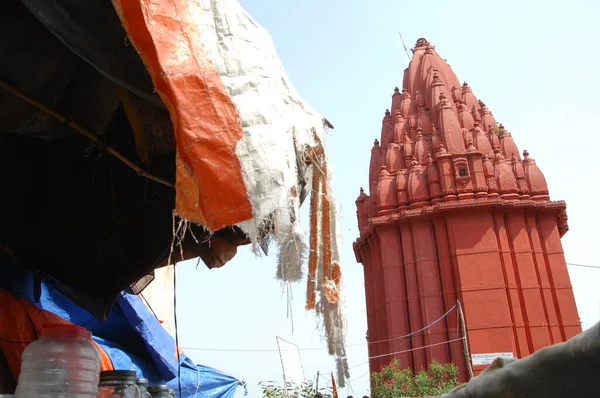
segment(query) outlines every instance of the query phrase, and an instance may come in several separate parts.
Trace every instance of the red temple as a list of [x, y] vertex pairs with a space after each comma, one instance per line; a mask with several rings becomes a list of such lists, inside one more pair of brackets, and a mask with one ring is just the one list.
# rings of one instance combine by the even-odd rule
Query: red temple
[[[561, 342], [579, 333], [581, 326], [560, 239], [567, 231], [566, 203], [550, 200], [545, 177], [527, 151], [521, 155], [511, 135], [465, 83], [461, 85], [451, 68], [425, 39], [418, 39], [409, 67], [404, 72], [402, 93], [396, 88], [392, 97], [391, 111], [385, 110], [380, 141], [375, 140], [371, 153], [368, 196], [362, 190], [356, 202], [360, 236], [354, 244], [355, 257], [364, 267], [369, 337], [370, 369], [376, 371], [396, 357], [403, 367], [419, 370], [435, 359], [440, 362], [454, 362], [465, 378], [465, 359], [462, 342], [444, 343], [460, 338], [457, 311], [434, 323], [460, 300], [464, 311], [468, 344], [471, 356], [479, 354], [513, 353], [514, 357], [523, 357], [545, 346]], [[406, 338], [397, 338], [419, 330], [433, 323], [430, 328]], [[473, 368], [476, 374], [486, 367], [475, 362]]]

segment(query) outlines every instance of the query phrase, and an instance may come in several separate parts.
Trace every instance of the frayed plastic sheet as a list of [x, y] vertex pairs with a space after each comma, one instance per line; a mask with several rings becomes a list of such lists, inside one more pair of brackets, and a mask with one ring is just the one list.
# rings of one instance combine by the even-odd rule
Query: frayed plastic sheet
[[303, 265], [307, 257], [308, 249], [304, 241], [304, 232], [298, 222], [291, 224], [291, 229], [288, 228], [279, 238], [279, 248], [277, 270], [276, 278], [286, 282], [300, 282], [303, 278]]
[[278, 57], [269, 33], [252, 19], [235, 0], [154, 1], [150, 0], [112, 1], [133, 43], [145, 62], [157, 90], [168, 107], [175, 126], [177, 145], [176, 211], [179, 216], [213, 230], [235, 223], [248, 235], [256, 249], [260, 238], [269, 234], [279, 247], [277, 276], [286, 284], [300, 280], [306, 253], [303, 233], [299, 223], [299, 179], [306, 179], [310, 171], [302, 158], [316, 148], [321, 150], [320, 156], [325, 173], [317, 212], [318, 220], [317, 287], [319, 302], [328, 304], [318, 314], [325, 318], [325, 332], [336, 356], [341, 357], [345, 337], [341, 295], [341, 276], [333, 277], [334, 270], [339, 274], [339, 257], [335, 240], [337, 218], [325, 163], [323, 118], [306, 104], [292, 86]]
[[[236, 147], [236, 153], [241, 162], [242, 172], [255, 218], [239, 224], [251, 237], [256, 235], [262, 222], [275, 212], [279, 212], [278, 221], [289, 224], [286, 213], [288, 205], [293, 202], [290, 197], [292, 190], [297, 184], [296, 154], [294, 140], [298, 148], [314, 146], [313, 131], [320, 138], [324, 136], [322, 117], [308, 106], [292, 86], [278, 57], [269, 33], [252, 19], [235, 0], [197, 0], [203, 12], [196, 17], [202, 33], [199, 39], [207, 55], [218, 72], [239, 115], [244, 135]], [[291, 205], [290, 213], [297, 213], [297, 206]]]
[[[335, 355], [339, 375], [347, 376], [348, 368], [345, 356], [345, 319], [342, 300], [339, 246], [338, 214], [332, 192], [324, 147], [325, 133], [321, 116], [307, 106], [292, 86], [278, 57], [268, 32], [257, 24], [235, 0], [199, 0], [205, 12], [197, 17], [204, 33], [200, 38], [204, 49], [219, 73], [240, 116], [244, 135], [236, 147], [236, 153], [240, 160], [245, 183], [252, 206], [254, 218], [238, 224], [255, 243], [262, 234], [270, 233], [279, 247], [277, 277], [285, 284], [300, 281], [304, 275], [302, 269], [307, 253], [303, 230], [299, 223], [298, 175], [314, 178], [315, 174], [322, 173], [322, 180], [318, 191], [311, 194], [320, 196], [311, 210], [311, 216], [317, 218], [317, 228], [311, 225], [311, 240], [317, 245], [307, 254], [317, 260], [315, 276], [309, 270], [307, 295], [311, 294], [311, 282], [316, 282], [319, 299], [317, 314], [322, 320], [330, 354]], [[305, 163], [296, 157], [314, 156], [310, 161], [312, 170], [298, 170]], [[344, 378], [339, 376], [339, 384], [344, 385]], [[307, 308], [311, 304], [307, 296]]]

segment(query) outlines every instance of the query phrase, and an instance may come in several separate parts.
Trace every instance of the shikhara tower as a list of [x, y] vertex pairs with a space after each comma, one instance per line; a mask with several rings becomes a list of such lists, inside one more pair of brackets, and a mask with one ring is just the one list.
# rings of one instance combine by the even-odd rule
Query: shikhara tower
[[[477, 99], [468, 84], [461, 84], [450, 67], [425, 39], [418, 39], [409, 67], [404, 71], [403, 90], [394, 89], [390, 110], [385, 111], [380, 140], [375, 140], [371, 153], [368, 196], [362, 189], [356, 202], [360, 236], [353, 245], [356, 257], [364, 266], [369, 338], [370, 371], [375, 371], [396, 357], [403, 367], [422, 368], [432, 359], [442, 362], [454, 361], [465, 376], [465, 364], [462, 342], [443, 343], [460, 337], [456, 310], [427, 329], [408, 338], [398, 338], [431, 324], [460, 300], [464, 310], [470, 354], [503, 353], [512, 352], [515, 357], [523, 357], [544, 346], [564, 341], [580, 332], [581, 327], [560, 239], [568, 230], [564, 201], [551, 201], [544, 176], [527, 151], [519, 152], [511, 134], [500, 124], [482, 101]], [[486, 366], [474, 364], [476, 374]], [[402, 352], [388, 357], [383, 354]]]

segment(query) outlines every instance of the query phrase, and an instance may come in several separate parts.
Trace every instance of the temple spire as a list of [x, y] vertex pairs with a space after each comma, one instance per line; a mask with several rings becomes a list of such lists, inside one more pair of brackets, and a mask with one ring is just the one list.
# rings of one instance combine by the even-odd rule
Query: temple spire
[[[438, 169], [441, 191], [447, 195], [445, 200], [493, 197], [528, 200], [547, 197], [544, 176], [531, 158], [523, 158], [511, 134], [496, 119], [488, 107], [481, 99], [476, 97], [468, 82], [460, 83], [449, 64], [438, 54], [434, 46], [422, 37], [412, 49], [413, 55], [408, 67], [404, 72], [402, 88], [395, 87], [391, 96], [391, 107], [384, 113], [380, 140], [372, 149], [369, 191], [376, 196], [377, 186], [391, 196], [387, 188], [383, 189], [380, 181], [382, 165], [386, 167], [385, 188], [389, 185], [393, 175], [404, 172], [408, 176], [414, 165]], [[436, 161], [432, 164], [427, 160], [429, 155]], [[518, 190], [513, 182], [514, 177], [518, 180]], [[389, 202], [381, 206], [388, 209]]]

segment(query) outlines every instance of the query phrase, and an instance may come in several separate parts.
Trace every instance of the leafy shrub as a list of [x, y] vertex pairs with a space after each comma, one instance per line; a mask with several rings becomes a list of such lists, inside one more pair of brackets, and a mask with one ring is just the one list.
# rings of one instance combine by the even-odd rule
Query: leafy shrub
[[415, 375], [409, 368], [401, 369], [398, 360], [395, 360], [389, 365], [380, 370], [382, 371], [372, 373], [371, 382], [371, 394], [373, 398], [386, 398], [407, 397], [430, 396], [437, 396], [447, 392], [459, 384], [458, 377], [458, 370], [454, 364], [450, 363], [444, 364], [440, 364], [434, 360], [430, 364], [427, 370], [421, 370]]
[[[262, 389], [264, 398], [286, 398], [290, 396], [294, 398], [314, 398], [317, 396], [317, 392], [314, 387], [312, 382], [305, 382], [299, 385], [288, 383], [288, 390], [291, 395], [287, 395], [282, 387], [272, 382], [260, 382], [259, 385]], [[329, 388], [320, 388], [319, 391], [322, 398], [330, 398], [333, 397]]]

